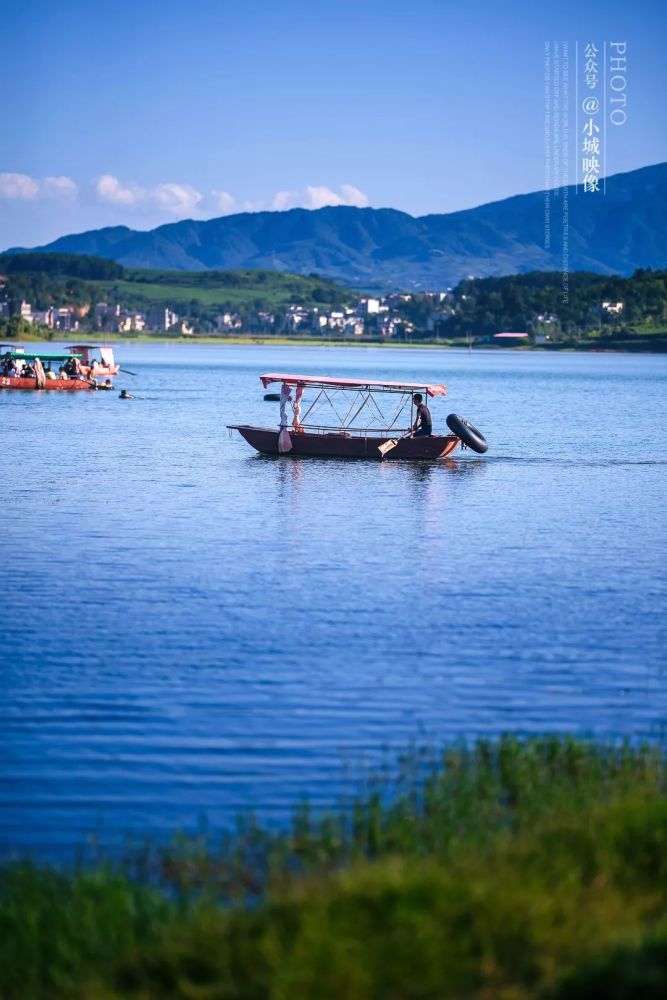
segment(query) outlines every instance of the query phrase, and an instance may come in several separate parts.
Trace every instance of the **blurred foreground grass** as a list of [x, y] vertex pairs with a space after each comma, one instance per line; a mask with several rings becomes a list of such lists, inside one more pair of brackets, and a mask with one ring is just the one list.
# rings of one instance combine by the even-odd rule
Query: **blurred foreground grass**
[[667, 814], [665, 754], [654, 748], [614, 747], [563, 738], [520, 740], [509, 737], [434, 754], [414, 753], [403, 761], [398, 776], [381, 775], [357, 800], [319, 818], [300, 808], [288, 832], [266, 832], [249, 819], [216, 844], [211, 838], [183, 839], [167, 848], [145, 846], [120, 861], [82, 865], [70, 872], [13, 862], [0, 869], [0, 996], [5, 1000], [48, 997], [99, 1000], [115, 998], [312, 998], [316, 1000], [553, 997], [655, 998], [667, 995]]

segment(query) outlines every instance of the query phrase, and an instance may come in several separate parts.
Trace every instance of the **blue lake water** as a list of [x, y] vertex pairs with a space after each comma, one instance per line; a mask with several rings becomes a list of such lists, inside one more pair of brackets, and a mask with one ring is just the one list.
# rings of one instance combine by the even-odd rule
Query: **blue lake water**
[[[139, 374], [117, 380], [139, 397], [125, 404], [115, 394], [0, 393], [0, 438], [5, 459], [1, 487], [4, 550], [0, 650], [0, 849], [64, 855], [94, 833], [111, 846], [130, 833], [163, 836], [207, 818], [212, 827], [229, 826], [237, 812], [253, 807], [267, 822], [281, 822], [304, 792], [318, 805], [336, 801], [364, 769], [416, 741], [444, 742], [464, 735], [561, 731], [662, 739], [667, 718], [664, 631], [667, 412], [666, 357], [383, 349], [133, 345], [118, 348], [121, 363]], [[261, 458], [224, 428], [228, 422], [277, 423], [277, 404], [264, 403], [257, 376], [266, 369], [446, 382], [450, 395], [431, 404], [436, 430], [450, 411], [463, 413], [486, 433], [491, 449], [482, 459], [468, 451], [448, 465]]]

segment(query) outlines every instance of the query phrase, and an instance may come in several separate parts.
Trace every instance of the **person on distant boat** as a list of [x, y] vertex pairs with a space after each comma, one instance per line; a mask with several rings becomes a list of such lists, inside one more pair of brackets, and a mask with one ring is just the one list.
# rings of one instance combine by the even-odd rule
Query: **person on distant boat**
[[119, 398], [122, 399], [134, 399], [135, 397], [131, 394], [126, 391], [128, 390], [123, 389], [120, 393]]
[[424, 404], [422, 395], [419, 393], [415, 393], [412, 398], [416, 408], [416, 419], [412, 429], [413, 431], [413, 437], [432, 436], [432, 419], [428, 407]]
[[24, 365], [21, 373], [22, 377], [35, 377], [35, 369], [33, 365], [28, 363]]

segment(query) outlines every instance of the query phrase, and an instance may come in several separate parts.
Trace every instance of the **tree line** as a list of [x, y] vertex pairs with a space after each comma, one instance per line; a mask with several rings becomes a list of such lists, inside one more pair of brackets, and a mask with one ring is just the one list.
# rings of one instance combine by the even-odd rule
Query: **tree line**
[[[535, 272], [517, 275], [464, 280], [453, 290], [451, 305], [453, 312], [440, 323], [439, 332], [442, 337], [456, 337], [492, 335], [498, 332], [533, 332], [548, 326], [569, 336], [584, 336], [593, 331], [653, 323], [657, 325], [667, 324], [667, 270], [638, 269], [631, 277], [606, 276], [588, 272], [573, 272], [568, 275], [568, 287], [565, 295], [563, 277], [560, 272]], [[623, 303], [623, 309], [617, 313], [603, 309], [603, 302]]]

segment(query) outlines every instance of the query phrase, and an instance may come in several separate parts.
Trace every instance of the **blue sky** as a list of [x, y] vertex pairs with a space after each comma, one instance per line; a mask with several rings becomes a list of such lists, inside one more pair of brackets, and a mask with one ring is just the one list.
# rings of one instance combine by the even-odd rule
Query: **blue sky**
[[544, 39], [628, 40], [628, 123], [610, 138], [607, 154], [608, 174], [667, 160], [667, 130], [662, 103], [667, 92], [666, 15], [657, 0], [592, 4], [422, 0], [338, 0], [330, 3], [296, 0], [192, 0], [188, 3], [115, 0], [2, 0], [0, 80], [4, 97], [0, 131], [0, 247], [38, 244], [65, 233], [120, 223], [143, 229], [185, 217], [206, 218], [235, 211], [342, 203], [395, 207], [416, 215], [452, 211], [541, 187], [544, 174], [542, 81]]

